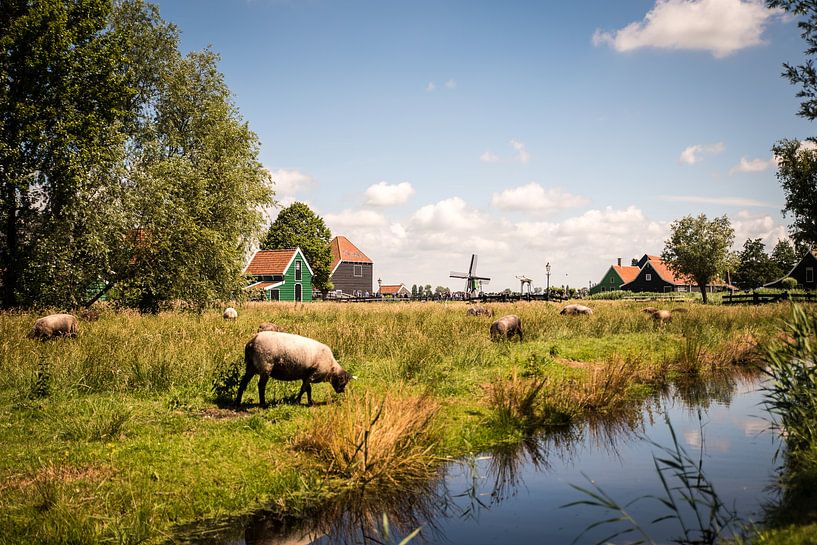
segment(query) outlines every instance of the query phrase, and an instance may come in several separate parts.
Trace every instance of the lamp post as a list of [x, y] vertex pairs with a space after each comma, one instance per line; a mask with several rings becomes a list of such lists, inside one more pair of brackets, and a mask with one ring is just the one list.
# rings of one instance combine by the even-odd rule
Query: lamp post
[[565, 273], [566, 281], [565, 296], [565, 300], [569, 300], [569, 290], [568, 273]]
[[547, 281], [546, 296], [546, 300], [549, 301], [549, 282], [551, 271], [551, 263], [547, 262], [545, 267], [546, 271]]

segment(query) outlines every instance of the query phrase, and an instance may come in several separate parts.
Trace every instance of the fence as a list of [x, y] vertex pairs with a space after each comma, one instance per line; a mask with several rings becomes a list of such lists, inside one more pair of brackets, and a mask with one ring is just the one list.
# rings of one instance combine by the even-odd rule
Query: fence
[[754, 292], [747, 294], [732, 294], [723, 296], [722, 304], [726, 305], [743, 304], [751, 304], [755, 305], [782, 301], [803, 302], [813, 303], [817, 301], [817, 294], [811, 292], [801, 293], [791, 293], [787, 292], [777, 293], [760, 293]]

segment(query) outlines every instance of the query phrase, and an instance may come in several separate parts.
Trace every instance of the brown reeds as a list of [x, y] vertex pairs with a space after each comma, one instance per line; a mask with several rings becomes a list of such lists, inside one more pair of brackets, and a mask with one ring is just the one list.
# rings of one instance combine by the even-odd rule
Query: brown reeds
[[405, 483], [429, 478], [436, 469], [436, 459], [432, 450], [438, 436], [433, 420], [440, 407], [432, 398], [422, 396], [400, 397], [388, 394], [380, 398], [368, 392], [363, 394], [350, 394], [342, 403], [334, 404], [326, 411], [315, 416], [307, 428], [294, 440], [295, 447], [314, 454], [330, 472], [359, 484], [374, 483]]

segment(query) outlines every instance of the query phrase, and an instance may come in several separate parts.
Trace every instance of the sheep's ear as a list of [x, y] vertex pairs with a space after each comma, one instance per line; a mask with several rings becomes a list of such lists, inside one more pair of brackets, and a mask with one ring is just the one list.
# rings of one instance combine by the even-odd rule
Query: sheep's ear
[[354, 375], [352, 375], [351, 378], [353, 380], [357, 380], [358, 378], [358, 376]]

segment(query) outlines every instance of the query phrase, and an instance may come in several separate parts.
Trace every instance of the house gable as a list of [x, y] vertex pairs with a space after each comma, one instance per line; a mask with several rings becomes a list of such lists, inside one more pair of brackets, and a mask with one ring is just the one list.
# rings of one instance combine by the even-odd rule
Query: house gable
[[813, 249], [806, 253], [788, 274], [777, 280], [764, 286], [769, 287], [782, 288], [782, 282], [783, 278], [790, 277], [795, 279], [799, 288], [810, 290], [817, 289], [817, 249]]

